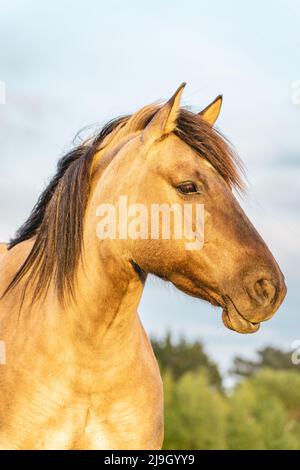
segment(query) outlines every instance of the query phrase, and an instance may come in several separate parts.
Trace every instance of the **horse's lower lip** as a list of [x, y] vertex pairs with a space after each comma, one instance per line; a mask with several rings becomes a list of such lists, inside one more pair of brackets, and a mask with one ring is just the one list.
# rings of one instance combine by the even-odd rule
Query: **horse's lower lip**
[[261, 323], [253, 323], [245, 319], [239, 312], [236, 308], [231, 300], [226, 300], [226, 307], [223, 308], [222, 317], [223, 322], [226, 327], [239, 333], [245, 334], [249, 334], [254, 333], [259, 329]]

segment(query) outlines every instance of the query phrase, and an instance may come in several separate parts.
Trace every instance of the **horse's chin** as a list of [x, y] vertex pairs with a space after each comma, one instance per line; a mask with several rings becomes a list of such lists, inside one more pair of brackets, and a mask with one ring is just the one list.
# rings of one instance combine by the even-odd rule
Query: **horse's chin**
[[225, 326], [230, 329], [239, 333], [246, 334], [255, 333], [260, 328], [260, 323], [255, 323], [251, 322], [245, 318], [243, 316], [238, 310], [235, 306], [231, 299], [227, 296], [222, 297], [221, 295], [217, 293], [212, 291], [208, 291], [206, 287], [206, 290], [202, 292], [202, 298], [208, 301], [213, 305], [222, 307], [222, 319]]
[[227, 298], [226, 301], [226, 306], [223, 307], [222, 318], [224, 325], [228, 328], [239, 333], [245, 334], [249, 334], [254, 333], [259, 329], [261, 323], [253, 323], [244, 318], [241, 314], [237, 309], [231, 300]]
[[260, 328], [260, 323], [251, 322], [244, 317], [243, 316], [236, 307], [231, 299], [228, 295], [221, 295], [221, 293], [211, 289], [205, 285], [197, 286], [197, 291], [187, 288], [185, 285], [184, 288], [180, 285], [174, 283], [179, 289], [183, 290], [187, 294], [195, 296], [203, 300], [207, 301], [211, 304], [222, 308], [222, 319], [225, 326], [230, 329], [239, 333], [246, 334], [255, 333]]

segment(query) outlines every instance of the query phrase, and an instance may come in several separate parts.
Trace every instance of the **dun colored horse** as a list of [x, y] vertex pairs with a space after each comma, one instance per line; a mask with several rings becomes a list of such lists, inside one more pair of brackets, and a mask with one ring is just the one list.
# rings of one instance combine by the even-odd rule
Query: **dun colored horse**
[[[283, 276], [271, 253], [239, 205], [233, 191], [243, 189], [238, 160], [224, 139], [213, 127], [221, 108], [222, 98], [218, 98], [198, 115], [179, 106], [183, 84], [167, 103], [147, 106], [132, 115], [119, 118], [109, 123], [93, 138], [82, 143], [59, 162], [57, 173], [39, 199], [29, 218], [7, 246], [1, 246], [0, 267], [0, 339], [6, 346], [6, 364], [0, 364], [0, 448], [8, 449], [159, 449], [163, 440], [163, 398], [161, 377], [149, 340], [140, 321], [137, 310], [147, 275], [151, 273], [171, 282], [185, 293], [208, 301], [222, 308], [224, 325], [240, 333], [252, 333], [258, 330], [261, 322], [271, 318], [283, 300], [286, 291]], [[139, 203], [148, 207], [152, 204], [204, 204], [205, 238], [200, 250], [188, 250], [183, 239], [107, 237], [99, 239], [96, 228], [99, 221], [98, 207], [103, 203], [114, 205], [124, 194], [130, 203]]]

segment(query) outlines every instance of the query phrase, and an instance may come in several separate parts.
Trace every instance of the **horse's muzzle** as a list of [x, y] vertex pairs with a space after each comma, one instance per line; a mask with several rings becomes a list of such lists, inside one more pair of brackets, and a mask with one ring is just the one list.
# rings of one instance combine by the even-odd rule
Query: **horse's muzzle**
[[259, 273], [255, 272], [246, 276], [243, 280], [242, 287], [242, 295], [238, 295], [238, 290], [233, 298], [228, 295], [224, 296], [225, 305], [222, 316], [225, 326], [235, 331], [242, 333], [253, 333], [258, 330], [261, 322], [268, 320], [274, 315], [285, 298], [286, 292], [284, 277], [281, 272], [277, 273]]

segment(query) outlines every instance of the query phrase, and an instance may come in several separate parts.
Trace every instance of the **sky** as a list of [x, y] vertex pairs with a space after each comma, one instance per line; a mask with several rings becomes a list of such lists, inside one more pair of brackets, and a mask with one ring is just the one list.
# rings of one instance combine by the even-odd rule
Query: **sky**
[[286, 301], [278, 313], [254, 335], [240, 335], [224, 328], [221, 319], [221, 311], [201, 301], [186, 296], [168, 284], [153, 278], [148, 280], [139, 311], [148, 333], [161, 336], [168, 330], [191, 339], [199, 339], [224, 372], [228, 370], [234, 355], [253, 356], [256, 350], [271, 344], [287, 350], [300, 336], [298, 293], [300, 282], [300, 220], [300, 91], [300, 14], [300, 0], [254, 0], [250, 2], [213, 0], [209, 2], [200, 0], [128, 1], [65, 0], [46, 2], [30, 0], [0, 0], [0, 119], [0, 240], [6, 242], [28, 215], [41, 191], [54, 171], [57, 160], [70, 148], [74, 135], [87, 125], [100, 126], [113, 117], [134, 111], [148, 103], [169, 97], [183, 80], [187, 82], [182, 103], [200, 111], [221, 92], [225, 100], [217, 126], [232, 142], [246, 165], [249, 189], [241, 204], [269, 246], [285, 274], [288, 290]]

